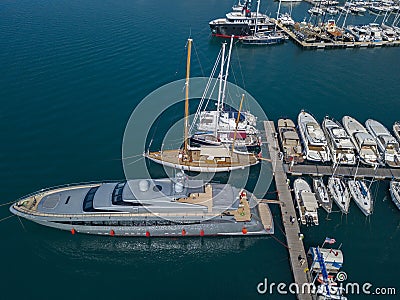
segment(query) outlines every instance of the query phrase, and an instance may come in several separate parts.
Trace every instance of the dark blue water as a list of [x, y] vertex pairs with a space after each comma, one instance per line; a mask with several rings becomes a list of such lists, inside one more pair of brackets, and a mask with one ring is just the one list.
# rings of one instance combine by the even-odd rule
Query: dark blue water
[[[185, 43], [189, 35], [193, 36], [195, 49], [192, 67], [192, 76], [208, 76], [220, 47], [220, 41], [210, 38], [208, 21], [223, 16], [230, 8], [232, 1], [205, 0], [201, 1], [74, 0], [4, 1], [0, 3], [0, 129], [0, 187], [1, 203], [6, 203], [38, 189], [63, 183], [122, 178], [121, 145], [126, 123], [135, 106], [149, 93], [164, 84], [184, 77]], [[1, 299], [101, 299], [122, 297], [126, 299], [149, 298], [263, 298], [256, 291], [257, 283], [267, 277], [270, 282], [292, 281], [285, 247], [272, 238], [162, 239], [125, 239], [76, 235], [42, 227], [13, 217], [0, 223], [2, 235], [0, 279]], [[348, 113], [363, 122], [371, 116], [389, 127], [399, 118], [399, 48], [304, 51], [289, 42], [281, 46], [261, 48], [236, 47], [232, 58], [233, 81], [247, 90], [256, 98], [270, 119], [275, 120], [281, 116], [296, 117], [300, 109], [307, 108], [320, 120], [327, 114], [338, 119]], [[322, 243], [326, 236], [334, 237], [340, 243], [345, 254], [345, 270], [352, 281], [371, 282], [374, 286], [399, 287], [397, 280], [400, 214], [390, 200], [387, 182], [376, 182], [373, 186], [375, 197], [375, 213], [368, 221], [353, 203], [347, 218], [336, 212], [326, 221], [324, 212], [320, 212], [321, 226], [304, 230], [306, 247]], [[272, 208], [277, 226], [275, 238], [284, 241], [277, 208]], [[294, 15], [301, 21], [309, 5], [303, 3], [294, 7]], [[262, 10], [275, 15], [277, 3], [262, 1]], [[0, 207], [1, 218], [9, 216], [7, 205]], [[360, 23], [362, 18], [350, 17], [347, 22]], [[281, 298], [276, 295], [267, 298]]]

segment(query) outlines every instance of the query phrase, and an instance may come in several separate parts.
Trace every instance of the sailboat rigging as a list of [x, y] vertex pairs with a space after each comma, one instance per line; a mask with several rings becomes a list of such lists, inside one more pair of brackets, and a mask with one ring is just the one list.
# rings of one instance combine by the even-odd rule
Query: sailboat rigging
[[[190, 60], [192, 39], [188, 39], [188, 47], [186, 73], [185, 90], [185, 108], [184, 131], [184, 136], [183, 149], [163, 150], [152, 152], [148, 151], [143, 155], [147, 158], [162, 165], [182, 170], [198, 172], [224, 172], [238, 169], [242, 169], [259, 163], [259, 159], [252, 153], [247, 153], [231, 152], [226, 145], [192, 147], [189, 142], [189, 104]], [[222, 88], [222, 82], [220, 84], [220, 93]], [[221, 100], [221, 92], [218, 99]], [[225, 59], [222, 56], [222, 61]], [[221, 70], [224, 70], [222, 65]]]

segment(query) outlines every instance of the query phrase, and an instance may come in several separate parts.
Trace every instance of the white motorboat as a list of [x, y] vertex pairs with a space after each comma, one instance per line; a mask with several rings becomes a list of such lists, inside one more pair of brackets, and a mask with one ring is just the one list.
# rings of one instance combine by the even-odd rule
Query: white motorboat
[[343, 116], [342, 121], [343, 125], [346, 130], [351, 138], [352, 141], [355, 146], [359, 156], [361, 162], [367, 165], [375, 167], [380, 164], [380, 156], [377, 149], [377, 143], [373, 137], [366, 129], [362, 124], [355, 119], [349, 116]]
[[379, 149], [386, 164], [390, 167], [400, 167], [400, 153], [399, 144], [396, 139], [392, 136], [387, 128], [382, 124], [376, 120], [368, 119], [366, 122], [366, 127], [375, 139], [377, 143]]
[[312, 15], [324, 15], [325, 13], [325, 12], [322, 8], [315, 6], [311, 8], [308, 11], [309, 14]]
[[373, 208], [372, 203], [372, 199], [370, 191], [365, 181], [361, 180], [348, 180], [347, 184], [351, 195], [357, 205], [366, 217], [367, 216], [371, 214], [372, 214]]
[[319, 224], [317, 211], [318, 207], [318, 203], [314, 193], [312, 193], [311, 189], [308, 183], [303, 179], [299, 178], [294, 181], [293, 186], [299, 214], [300, 220], [303, 225], [317, 225]]
[[336, 176], [333, 176], [329, 178], [328, 183], [328, 190], [331, 196], [340, 209], [343, 213], [347, 214], [349, 210], [350, 200], [350, 196], [349, 191], [344, 182], [342, 179]]
[[289, 13], [284, 13], [282, 14], [278, 17], [278, 21], [282, 24], [286, 26], [292, 26], [296, 23], [295, 22]]
[[330, 6], [326, 8], [326, 13], [330, 15], [336, 15], [340, 12], [339, 11], [335, 6]]
[[302, 110], [298, 116], [298, 125], [300, 134], [303, 141], [304, 148], [305, 154], [307, 159], [311, 161], [320, 161], [325, 162], [330, 160], [329, 152], [326, 139], [322, 130], [320, 126], [314, 117], [310, 114]]
[[400, 210], [400, 182], [398, 181], [392, 180], [390, 183], [390, 192], [392, 200], [399, 210]]
[[326, 186], [323, 180], [323, 177], [319, 177], [317, 178], [313, 178], [313, 188], [316, 195], [317, 200], [321, 208], [322, 207], [329, 214], [332, 210], [332, 205], [333, 201], [331, 197], [330, 197]]
[[326, 136], [331, 157], [332, 161], [336, 164], [356, 165], [356, 149], [347, 132], [340, 123], [326, 116], [322, 124], [322, 128]]
[[400, 141], [400, 122], [395, 122], [393, 126], [393, 130], [394, 134], [398, 141], [399, 143]]

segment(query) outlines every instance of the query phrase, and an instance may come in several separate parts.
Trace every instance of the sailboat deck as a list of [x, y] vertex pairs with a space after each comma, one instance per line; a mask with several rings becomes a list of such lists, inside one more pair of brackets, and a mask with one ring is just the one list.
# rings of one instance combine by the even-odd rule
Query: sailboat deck
[[219, 168], [217, 167], [238, 167], [242, 166], [245, 167], [249, 165], [253, 165], [258, 162], [257, 158], [253, 155], [247, 155], [236, 153], [237, 152], [230, 153], [230, 157], [220, 157], [208, 155], [192, 155], [192, 159], [183, 159], [183, 155], [182, 155], [180, 150], [176, 149], [177, 150], [167, 150], [147, 153], [147, 157], [161, 163], [165, 162], [176, 165], [182, 165], [190, 167]]

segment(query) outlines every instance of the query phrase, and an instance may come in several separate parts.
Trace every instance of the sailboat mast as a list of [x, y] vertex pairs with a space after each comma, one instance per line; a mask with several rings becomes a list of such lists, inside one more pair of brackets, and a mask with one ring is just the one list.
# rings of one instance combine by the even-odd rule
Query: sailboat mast
[[260, 0], [258, 0], [257, 3], [257, 7], [256, 16], [255, 25], [254, 36], [257, 32], [258, 23], [257, 25], [258, 22], [258, 18], [259, 12]]
[[236, 124], [234, 133], [234, 137], [232, 145], [232, 154], [233, 152], [237, 134], [238, 126], [240, 120], [240, 116], [242, 108], [243, 101], [245, 96], [243, 93], [242, 96], [239, 108], [238, 115], [236, 120]]
[[227, 63], [224, 80], [224, 87], [223, 87], [221, 100], [220, 109], [223, 109], [223, 107], [226, 95], [226, 88], [228, 75], [230, 63], [231, 57], [232, 48], [234, 35], [231, 36], [229, 51], [228, 54]]
[[274, 32], [276, 32], [277, 27], [277, 23], [279, 18], [281, 3], [281, 0], [279, 2], [277, 13], [277, 16], [275, 24]]
[[187, 61], [186, 72], [185, 93], [185, 109], [184, 130], [184, 153], [187, 154], [188, 146], [188, 141], [189, 115], [189, 83], [190, 69], [191, 49], [192, 39], [188, 39]]
[[225, 41], [222, 45], [221, 67], [220, 72], [220, 77], [218, 94], [217, 101], [217, 112], [215, 126], [215, 136], [217, 136], [217, 131], [218, 127], [220, 110], [221, 106], [222, 85], [223, 81], [224, 66], [225, 56], [225, 48], [226, 44]]

